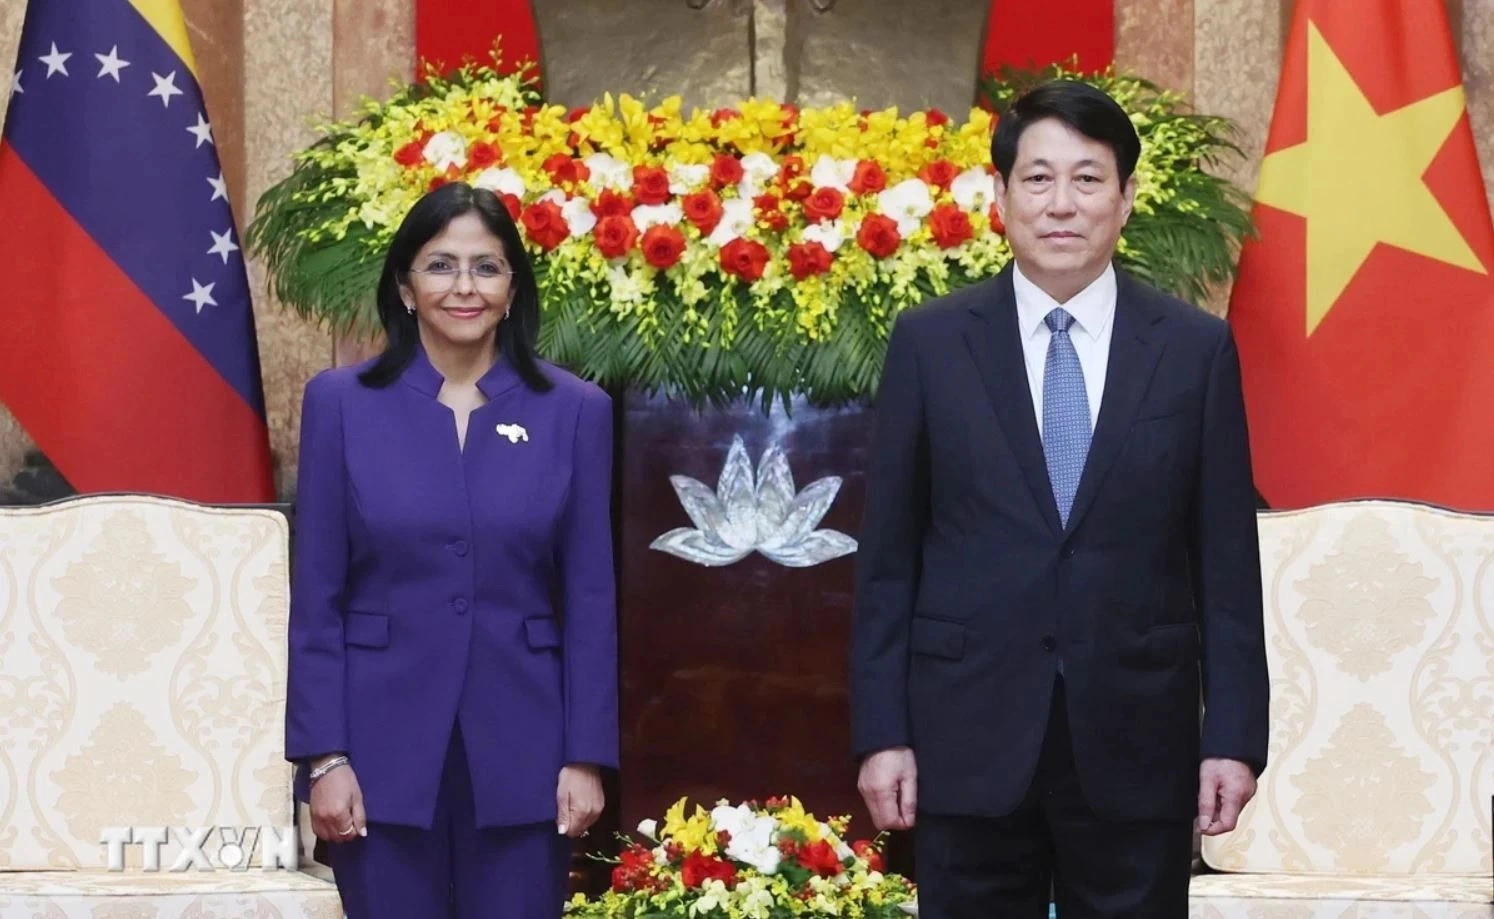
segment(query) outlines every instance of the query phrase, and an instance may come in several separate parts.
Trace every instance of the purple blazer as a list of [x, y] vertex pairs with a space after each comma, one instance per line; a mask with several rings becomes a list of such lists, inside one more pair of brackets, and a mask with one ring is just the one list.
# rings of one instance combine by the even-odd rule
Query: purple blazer
[[453, 412], [435, 399], [444, 381], [422, 350], [398, 381], [383, 389], [366, 388], [355, 378], [367, 365], [326, 370], [307, 383], [304, 397], [289, 638], [285, 757], [295, 762], [337, 750], [347, 751], [361, 786], [368, 820], [430, 828], [450, 732], [460, 722], [473, 783], [479, 827], [554, 821], [558, 772], [566, 763], [618, 764], [616, 615], [610, 508], [612, 453], [611, 400], [602, 390], [550, 365], [541, 365], [555, 386], [547, 393], [533, 392], [503, 359], [477, 383], [489, 402], [471, 413], [464, 449], [459, 448]]

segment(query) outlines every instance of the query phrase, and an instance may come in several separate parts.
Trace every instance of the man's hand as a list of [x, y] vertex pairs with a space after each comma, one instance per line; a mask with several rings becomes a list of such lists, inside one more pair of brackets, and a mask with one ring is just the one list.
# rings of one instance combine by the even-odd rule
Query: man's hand
[[557, 829], [559, 833], [574, 838], [586, 835], [602, 812], [605, 802], [599, 766], [587, 764], [568, 764], [560, 771], [557, 787]]
[[1256, 792], [1256, 780], [1250, 767], [1243, 762], [1220, 758], [1212, 758], [1201, 761], [1198, 798], [1198, 828], [1204, 836], [1218, 836], [1235, 829], [1240, 813]]
[[917, 772], [914, 752], [909, 747], [894, 747], [869, 755], [862, 763], [858, 780], [858, 788], [878, 830], [911, 829], [915, 823], [917, 796]]

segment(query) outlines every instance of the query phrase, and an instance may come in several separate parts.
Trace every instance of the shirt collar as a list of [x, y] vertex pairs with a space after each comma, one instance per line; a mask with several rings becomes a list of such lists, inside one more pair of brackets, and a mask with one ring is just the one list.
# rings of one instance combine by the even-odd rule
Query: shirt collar
[[[433, 398], [438, 396], [445, 379], [431, 362], [423, 344], [417, 342], [415, 356], [400, 378], [419, 391]], [[504, 359], [501, 353], [493, 365], [477, 382], [477, 388], [490, 401], [522, 381], [508, 360]]]
[[1061, 307], [1073, 317], [1077, 327], [1093, 340], [1098, 340], [1113, 319], [1117, 294], [1117, 281], [1113, 265], [1108, 265], [1102, 274], [1066, 303], [1060, 304], [1025, 276], [1014, 261], [1013, 283], [1018, 312], [1019, 326], [1024, 338], [1031, 338], [1044, 328], [1046, 316], [1055, 308]]

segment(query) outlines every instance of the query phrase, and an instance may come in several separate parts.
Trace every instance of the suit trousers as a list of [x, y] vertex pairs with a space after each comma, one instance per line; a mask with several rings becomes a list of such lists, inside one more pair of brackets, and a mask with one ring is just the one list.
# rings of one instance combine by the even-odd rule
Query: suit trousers
[[1058, 678], [1037, 771], [1026, 797], [1014, 812], [1000, 817], [953, 816], [919, 812], [915, 827], [914, 854], [919, 893], [919, 915], [926, 919], [1039, 919], [1049, 916], [1050, 890], [1060, 919], [1187, 919], [1193, 821], [1119, 821], [1101, 818], [1088, 806], [1075, 769], [1062, 677]]
[[470, 775], [459, 726], [454, 726], [444, 765], [432, 829], [370, 822], [367, 836], [331, 846], [332, 866], [347, 919], [559, 919], [566, 895], [571, 839], [558, 834], [554, 823], [492, 828], [477, 828]]

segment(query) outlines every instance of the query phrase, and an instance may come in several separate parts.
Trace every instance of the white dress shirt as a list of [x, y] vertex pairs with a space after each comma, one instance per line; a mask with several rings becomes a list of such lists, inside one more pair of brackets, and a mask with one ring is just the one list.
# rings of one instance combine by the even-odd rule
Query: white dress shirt
[[1014, 286], [1019, 325], [1029, 386], [1040, 435], [1043, 422], [1043, 387], [1047, 354], [1051, 333], [1044, 319], [1053, 309], [1061, 307], [1074, 318], [1069, 334], [1082, 369], [1091, 422], [1091, 433], [1097, 424], [1105, 383], [1116, 307], [1117, 287], [1114, 267], [1108, 266], [1102, 275], [1064, 304], [1060, 304], [1025, 277], [1014, 264]]

